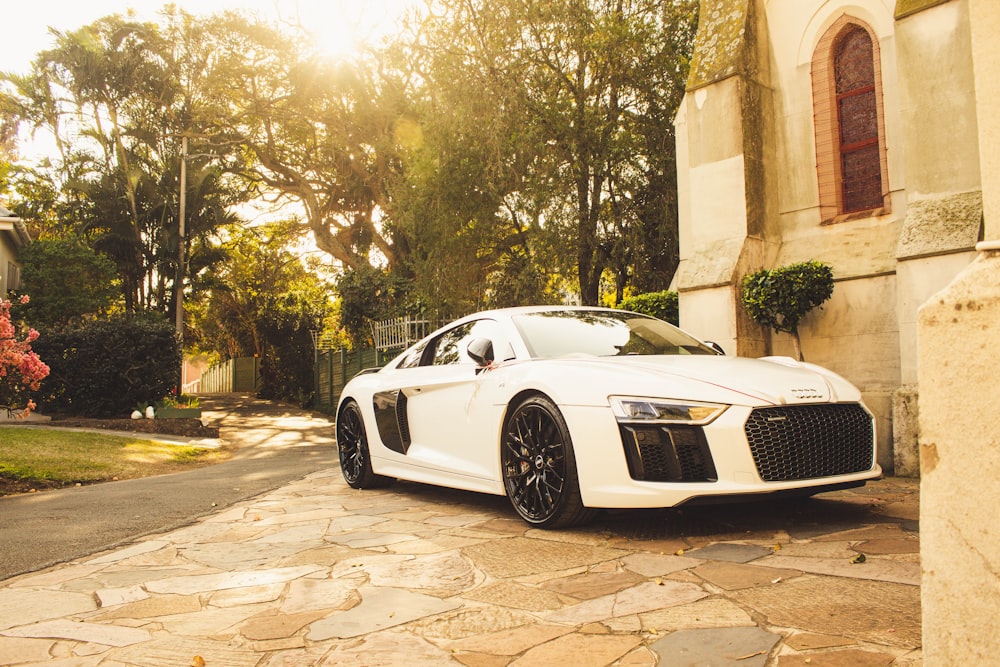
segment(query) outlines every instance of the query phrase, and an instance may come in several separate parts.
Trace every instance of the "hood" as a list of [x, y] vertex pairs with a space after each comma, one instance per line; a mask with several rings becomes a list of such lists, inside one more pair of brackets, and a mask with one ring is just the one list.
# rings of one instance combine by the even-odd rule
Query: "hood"
[[769, 357], [758, 359], [701, 355], [679, 356], [632, 356], [593, 358], [587, 360], [597, 364], [604, 364], [628, 371], [637, 393], [694, 399], [696, 395], [705, 396], [704, 400], [749, 405], [777, 405], [860, 401], [860, 392], [842, 377], [822, 367], [797, 361], [787, 357]]

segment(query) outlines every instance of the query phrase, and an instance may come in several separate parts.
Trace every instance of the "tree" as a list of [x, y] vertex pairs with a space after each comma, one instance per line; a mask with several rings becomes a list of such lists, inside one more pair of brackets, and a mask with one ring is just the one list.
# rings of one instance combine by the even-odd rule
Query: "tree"
[[[163, 15], [163, 24], [139, 22], [115, 14], [73, 31], [57, 33], [54, 47], [39, 54], [27, 76], [5, 75], [8, 91], [3, 97], [3, 108], [23, 123], [49, 131], [55, 137], [60, 156], [50, 168], [27, 175], [21, 191], [56, 194], [43, 200], [50, 208], [39, 217], [57, 221], [59, 233], [74, 232], [115, 263], [126, 314], [172, 311], [188, 276], [180, 275], [179, 176], [181, 159], [187, 159], [185, 253], [197, 268], [199, 241], [216, 227], [232, 221], [228, 208], [247, 199], [249, 189], [228, 175], [242, 170], [244, 155], [235, 145], [210, 142], [206, 135], [212, 116], [199, 92], [206, 85], [214, 50], [210, 19], [201, 20], [172, 9]], [[192, 138], [189, 156], [181, 156], [182, 134]], [[51, 187], [38, 182], [48, 178]]]
[[220, 37], [216, 68], [224, 75], [216, 78], [209, 94], [215, 99], [215, 123], [230, 139], [243, 145], [255, 162], [243, 175], [262, 187], [300, 205], [316, 246], [348, 269], [369, 264], [375, 254], [390, 266], [397, 264], [399, 254], [388, 231], [378, 223], [387, 203], [387, 183], [399, 168], [396, 130], [406, 107], [404, 83], [383, 75], [378, 62], [367, 60], [333, 63], [316, 54], [304, 34], [284, 32], [232, 13], [221, 16], [215, 27]]
[[234, 226], [228, 230], [228, 238], [219, 245], [224, 259], [202, 275], [193, 287], [203, 297], [192, 304], [191, 317], [192, 338], [201, 351], [214, 352], [225, 358], [252, 356], [261, 359], [264, 385], [260, 396], [271, 398], [288, 398], [307, 403], [313, 387], [313, 358], [312, 335], [324, 328], [324, 321], [332, 308], [329, 285], [319, 277], [323, 267], [315, 263], [307, 268], [295, 247], [300, 246], [304, 230], [296, 220], [287, 220], [253, 227]]
[[363, 266], [344, 272], [337, 280], [336, 285], [341, 323], [353, 348], [365, 347], [372, 344], [372, 331], [371, 326], [374, 322], [399, 316], [414, 309], [409, 299], [410, 283], [397, 273], [370, 266]]
[[804, 316], [830, 298], [834, 287], [832, 268], [818, 261], [810, 261], [767, 270], [762, 270], [745, 276], [742, 282], [742, 302], [751, 319], [778, 332], [785, 332], [792, 335], [797, 359], [803, 360], [798, 325]]
[[[488, 3], [469, 0], [442, 1], [443, 11], [430, 13], [435, 22], [427, 29], [428, 48], [439, 54], [437, 62], [460, 62], [481, 92], [474, 100], [485, 97], [493, 103], [492, 113], [503, 128], [516, 128], [517, 142], [506, 166], [515, 165], [516, 179], [497, 179], [509, 188], [500, 198], [537, 202], [543, 224], [557, 230], [563, 248], [568, 248], [583, 303], [597, 304], [603, 271], [613, 268], [620, 292], [639, 256], [632, 248], [638, 240], [665, 241], [652, 230], [671, 224], [673, 147], [672, 118], [682, 94], [695, 30], [697, 2], [645, 0], [563, 0], [547, 3], [506, 0]], [[645, 251], [645, 262], [676, 262], [675, 237], [668, 235], [665, 246]]]
[[60, 327], [77, 322], [86, 317], [103, 317], [111, 312], [119, 291], [116, 285], [114, 264], [106, 257], [95, 252], [75, 238], [41, 238], [21, 249], [19, 259], [22, 266], [22, 278], [23, 290], [31, 295], [30, 301], [18, 307], [18, 315], [35, 326], [46, 328]]

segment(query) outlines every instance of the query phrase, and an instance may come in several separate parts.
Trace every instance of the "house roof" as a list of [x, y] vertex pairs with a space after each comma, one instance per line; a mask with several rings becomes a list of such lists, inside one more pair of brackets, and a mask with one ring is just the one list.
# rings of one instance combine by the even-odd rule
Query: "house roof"
[[22, 220], [4, 207], [0, 206], [0, 233], [12, 243], [16, 249], [28, 244], [31, 240], [28, 231]]

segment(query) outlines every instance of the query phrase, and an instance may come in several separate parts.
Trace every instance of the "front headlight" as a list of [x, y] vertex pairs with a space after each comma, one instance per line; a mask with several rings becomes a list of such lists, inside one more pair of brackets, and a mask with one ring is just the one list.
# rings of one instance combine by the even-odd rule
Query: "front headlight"
[[626, 422], [662, 423], [701, 425], [710, 423], [727, 409], [728, 405], [686, 401], [633, 397], [611, 396], [610, 401], [612, 410], [618, 420]]

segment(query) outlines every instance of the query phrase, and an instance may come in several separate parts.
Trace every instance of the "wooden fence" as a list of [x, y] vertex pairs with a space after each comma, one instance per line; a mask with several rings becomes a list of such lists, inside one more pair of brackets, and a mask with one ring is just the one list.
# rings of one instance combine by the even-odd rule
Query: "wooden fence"
[[349, 350], [315, 349], [315, 397], [314, 408], [318, 411], [331, 415], [335, 413], [341, 392], [348, 381], [359, 372], [367, 368], [381, 367], [395, 356], [400, 350], [384, 351], [375, 349]]
[[201, 394], [220, 393], [250, 393], [258, 391], [261, 387], [260, 359], [251, 357], [245, 357], [232, 359], [212, 365], [203, 371], [198, 386], [194, 391]]

